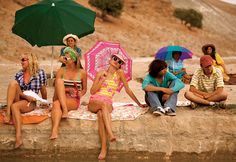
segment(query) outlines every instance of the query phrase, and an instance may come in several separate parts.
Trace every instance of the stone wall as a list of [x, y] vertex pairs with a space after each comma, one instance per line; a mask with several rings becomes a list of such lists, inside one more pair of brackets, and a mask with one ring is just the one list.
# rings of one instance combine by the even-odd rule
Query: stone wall
[[[166, 116], [156, 117], [149, 113], [141, 116], [134, 121], [114, 121], [112, 124], [114, 133], [117, 138], [117, 142], [110, 144], [110, 151], [120, 151], [159, 153], [163, 156], [170, 156], [175, 153], [200, 154], [208, 152], [213, 156], [220, 152], [225, 152], [236, 157], [236, 110], [212, 110], [201, 109], [192, 111], [186, 108], [179, 108], [176, 117], [172, 117]], [[25, 125], [23, 127], [23, 141], [24, 145], [17, 151], [31, 150], [32, 154], [39, 152], [54, 154], [58, 153], [74, 152], [82, 150], [93, 150], [98, 151], [100, 146], [97, 131], [97, 121], [76, 120], [72, 119], [64, 120], [61, 123], [59, 138], [53, 141], [48, 139], [50, 134], [51, 122], [49, 119], [39, 124]], [[14, 133], [14, 127], [10, 125], [6, 125], [0, 124], [0, 152], [1, 156], [12, 154], [15, 140]]]

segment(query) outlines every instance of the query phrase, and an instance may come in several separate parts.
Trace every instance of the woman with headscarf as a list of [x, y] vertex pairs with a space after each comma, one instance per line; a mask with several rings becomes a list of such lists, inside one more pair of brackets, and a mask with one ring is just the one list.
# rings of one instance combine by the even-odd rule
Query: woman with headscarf
[[223, 60], [221, 56], [216, 52], [216, 49], [214, 45], [212, 44], [207, 44], [202, 47], [202, 52], [203, 50], [204, 55], [210, 55], [212, 57], [213, 61], [213, 66], [219, 68], [222, 72], [224, 81], [227, 81], [225, 82], [229, 81], [230, 78], [229, 77], [227, 73], [228, 73]]
[[55, 91], [53, 99], [53, 104], [51, 116], [52, 122], [52, 129], [50, 139], [55, 139], [58, 137], [59, 125], [61, 118], [67, 118], [68, 116], [68, 111], [78, 109], [80, 105], [80, 101], [81, 97], [85, 95], [87, 90], [87, 74], [85, 70], [80, 66], [80, 60], [77, 56], [76, 52], [71, 48], [70, 47], [66, 47], [63, 52], [65, 55], [65, 60], [66, 60], [65, 64], [66, 66], [59, 69], [56, 75], [55, 87]]
[[47, 99], [46, 82], [47, 78], [45, 73], [44, 70], [40, 69], [38, 63], [36, 55], [32, 53], [26, 53], [21, 56], [21, 63], [22, 69], [18, 72], [17, 72], [15, 76], [15, 80], [11, 81], [9, 84], [7, 92], [7, 113], [5, 122], [9, 122], [12, 114], [12, 116], [16, 130], [16, 139], [15, 148], [17, 148], [21, 146], [23, 142], [22, 140], [21, 127], [21, 113], [26, 113], [34, 110], [36, 106], [36, 99], [32, 97], [28, 96], [27, 96], [22, 92], [29, 90], [30, 90], [38, 94], [40, 90], [43, 99]]

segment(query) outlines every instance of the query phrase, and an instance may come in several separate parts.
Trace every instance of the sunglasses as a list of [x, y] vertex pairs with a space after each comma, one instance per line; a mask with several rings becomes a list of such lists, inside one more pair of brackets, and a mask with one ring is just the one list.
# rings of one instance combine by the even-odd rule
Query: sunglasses
[[21, 61], [22, 62], [30, 60], [27, 58], [22, 58]]
[[118, 61], [118, 62], [121, 66], [124, 62], [117, 57], [115, 56], [112, 57], [113, 61]]
[[67, 61], [72, 59], [69, 57], [64, 57], [64, 59]]

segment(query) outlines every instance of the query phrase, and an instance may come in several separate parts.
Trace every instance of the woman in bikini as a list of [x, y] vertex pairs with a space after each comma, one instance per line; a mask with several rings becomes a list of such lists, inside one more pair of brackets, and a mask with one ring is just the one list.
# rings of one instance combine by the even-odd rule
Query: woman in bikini
[[[52, 129], [50, 139], [55, 139], [58, 137], [58, 133], [59, 125], [61, 118], [67, 118], [68, 116], [68, 111], [78, 109], [80, 105], [80, 101], [81, 97], [85, 95], [87, 90], [87, 75], [85, 70], [81, 68], [80, 64], [76, 63], [80, 61], [76, 55], [76, 53], [72, 48], [68, 47], [67, 46], [64, 50], [65, 58], [66, 62], [66, 66], [59, 69], [56, 75], [55, 87], [55, 91], [53, 99], [53, 106], [51, 115], [52, 123]], [[71, 81], [75, 83], [74, 86], [67, 86], [68, 81]], [[82, 86], [81, 84], [82, 89], [78, 88], [77, 82], [78, 83], [81, 82]]]
[[114, 135], [112, 131], [111, 121], [111, 117], [110, 113], [111, 113], [113, 108], [112, 105], [112, 99], [117, 89], [120, 82], [123, 82], [126, 93], [130, 96], [133, 101], [137, 103], [140, 107], [145, 107], [146, 105], [140, 103], [132, 91], [129, 87], [125, 77], [124, 71], [121, 68], [122, 64], [125, 64], [125, 60], [123, 56], [120, 54], [113, 54], [109, 62], [110, 65], [106, 71], [101, 71], [97, 73], [94, 81], [90, 91], [91, 95], [90, 100], [88, 106], [88, 110], [94, 113], [97, 113], [98, 121], [98, 129], [101, 142], [101, 151], [98, 157], [99, 160], [105, 159], [107, 151], [107, 138], [108, 138], [110, 142], [116, 141], [116, 137]]

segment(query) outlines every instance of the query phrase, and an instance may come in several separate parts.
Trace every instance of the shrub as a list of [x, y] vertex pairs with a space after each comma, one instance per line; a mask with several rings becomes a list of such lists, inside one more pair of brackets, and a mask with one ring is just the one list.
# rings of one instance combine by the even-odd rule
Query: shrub
[[175, 9], [175, 10], [173, 15], [182, 21], [185, 25], [189, 24], [190, 26], [190, 30], [191, 28], [192, 27], [202, 28], [202, 23], [203, 15], [199, 12], [193, 9], [184, 9], [179, 8]]
[[89, 0], [89, 4], [97, 8], [102, 11], [102, 16], [103, 20], [105, 18], [107, 14], [112, 16], [115, 17], [119, 17], [121, 15], [124, 4], [124, 1], [122, 0]]

